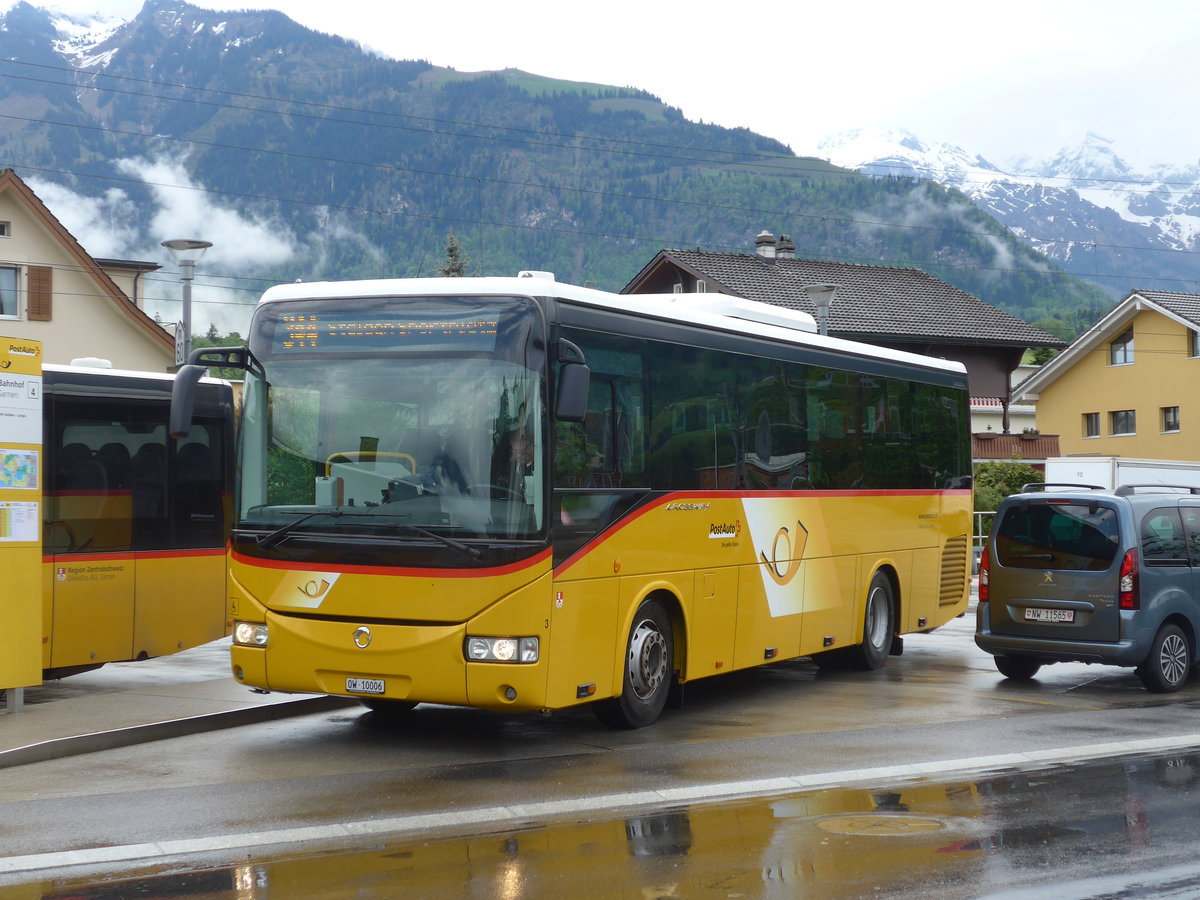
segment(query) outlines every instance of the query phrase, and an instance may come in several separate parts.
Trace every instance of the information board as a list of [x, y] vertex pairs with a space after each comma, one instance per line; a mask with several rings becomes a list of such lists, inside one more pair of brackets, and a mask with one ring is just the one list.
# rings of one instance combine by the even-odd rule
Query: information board
[[4, 583], [0, 595], [0, 689], [16, 689], [41, 683], [42, 589], [41, 555], [42, 453], [42, 351], [41, 342], [0, 336], [0, 567]]

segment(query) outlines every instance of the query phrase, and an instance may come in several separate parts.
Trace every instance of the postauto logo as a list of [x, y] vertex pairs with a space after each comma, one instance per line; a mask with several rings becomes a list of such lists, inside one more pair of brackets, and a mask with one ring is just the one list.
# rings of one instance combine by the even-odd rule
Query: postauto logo
[[709, 539], [734, 539], [740, 536], [742, 529], [742, 524], [740, 519], [732, 523], [714, 523], [710, 524]]

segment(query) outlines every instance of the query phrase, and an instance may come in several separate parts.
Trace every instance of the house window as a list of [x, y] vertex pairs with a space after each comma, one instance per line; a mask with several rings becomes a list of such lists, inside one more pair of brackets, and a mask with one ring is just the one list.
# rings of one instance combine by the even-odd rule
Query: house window
[[1162, 423], [1162, 432], [1180, 432], [1180, 419], [1179, 406], [1161, 407]]
[[1200, 357], [1200, 331], [1189, 328], [1188, 335], [1188, 348], [1187, 353], [1190, 358]]
[[1100, 415], [1097, 411], [1083, 414], [1083, 429], [1084, 437], [1091, 438], [1100, 436]]
[[707, 285], [706, 281], [702, 279], [698, 279], [696, 283], [696, 293], [703, 293], [707, 292]]
[[1118, 435], [1132, 435], [1136, 433], [1135, 418], [1135, 410], [1120, 410], [1118, 411], [1110, 411], [1110, 433], [1115, 436]]
[[0, 238], [6, 238], [11, 236], [11, 224], [6, 221], [0, 221]]
[[18, 289], [19, 269], [15, 267], [0, 266], [0, 317], [7, 318], [19, 318], [19, 298]]
[[1133, 364], [1134, 357], [1133, 328], [1129, 328], [1110, 343], [1110, 365], [1116, 365]]

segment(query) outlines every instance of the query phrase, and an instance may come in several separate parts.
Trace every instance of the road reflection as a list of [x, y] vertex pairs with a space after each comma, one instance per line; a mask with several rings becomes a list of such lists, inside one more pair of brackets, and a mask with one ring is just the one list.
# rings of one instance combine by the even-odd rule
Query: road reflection
[[124, 900], [128, 898], [218, 898], [222, 900], [266, 900], [272, 898], [452, 897], [509, 900], [550, 897], [633, 898], [857, 898], [1022, 896], [1099, 897], [1136, 884], [1137, 891], [1116, 896], [1174, 896], [1180, 880], [1195, 885], [1194, 836], [1200, 817], [1196, 800], [1200, 755], [1175, 755], [1107, 761], [951, 783], [920, 783], [833, 790], [652, 811], [614, 818], [545, 823], [469, 837], [434, 836], [354, 847], [324, 846], [216, 865], [193, 857], [145, 871], [64, 877], [0, 888], [0, 900]]

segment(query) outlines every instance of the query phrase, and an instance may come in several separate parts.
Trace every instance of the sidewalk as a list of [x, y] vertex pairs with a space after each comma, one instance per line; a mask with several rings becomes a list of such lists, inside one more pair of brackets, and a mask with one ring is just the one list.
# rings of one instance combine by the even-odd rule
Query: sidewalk
[[108, 749], [144, 742], [331, 709], [354, 702], [341, 698], [254, 692], [233, 680], [229, 662], [229, 637], [175, 654], [141, 662], [111, 663], [93, 671], [24, 689], [20, 710], [12, 712], [13, 702], [0, 701], [0, 768]]

